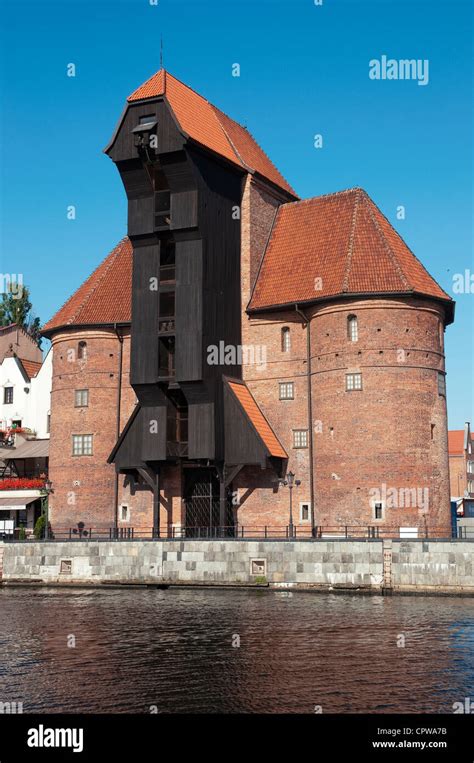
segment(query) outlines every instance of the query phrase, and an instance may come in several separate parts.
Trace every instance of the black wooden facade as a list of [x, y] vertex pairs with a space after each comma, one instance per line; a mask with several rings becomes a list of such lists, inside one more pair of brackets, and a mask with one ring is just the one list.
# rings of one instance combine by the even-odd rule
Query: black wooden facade
[[139, 402], [109, 458], [119, 473], [143, 476], [155, 494], [155, 519], [157, 523], [160, 468], [166, 464], [181, 463], [187, 467], [213, 469], [219, 482], [219, 525], [229, 525], [227, 494], [232, 476], [246, 463], [266, 464], [268, 456], [263, 443], [256, 436], [242, 408], [224, 392], [224, 376], [241, 378], [241, 365], [214, 365], [208, 362], [208, 349], [221, 343], [235, 347], [241, 343], [240, 238], [240, 210], [245, 170], [193, 142], [182, 132], [165, 97], [129, 103], [106, 152], [117, 166], [128, 198], [128, 234], [133, 246], [133, 267], [130, 381]]

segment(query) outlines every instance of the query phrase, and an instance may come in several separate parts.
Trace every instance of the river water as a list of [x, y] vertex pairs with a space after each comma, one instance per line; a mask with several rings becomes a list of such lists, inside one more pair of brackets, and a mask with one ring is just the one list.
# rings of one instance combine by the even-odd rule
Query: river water
[[453, 712], [453, 704], [474, 696], [474, 599], [457, 597], [379, 596], [277, 592], [265, 590], [181, 589], [100, 589], [16, 588], [0, 587], [0, 702], [23, 702], [23, 712], [205, 713], [210, 712], [310, 713], [314, 712], [373, 713], [397, 712], [420, 713]]

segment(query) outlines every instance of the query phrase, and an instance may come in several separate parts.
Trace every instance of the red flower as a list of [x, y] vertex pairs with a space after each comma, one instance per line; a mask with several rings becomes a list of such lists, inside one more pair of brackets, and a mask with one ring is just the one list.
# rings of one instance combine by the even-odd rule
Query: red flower
[[0, 479], [0, 490], [10, 490], [33, 489], [40, 489], [44, 487], [45, 480], [37, 478], [24, 478], [26, 477], [14, 478], [8, 478]]

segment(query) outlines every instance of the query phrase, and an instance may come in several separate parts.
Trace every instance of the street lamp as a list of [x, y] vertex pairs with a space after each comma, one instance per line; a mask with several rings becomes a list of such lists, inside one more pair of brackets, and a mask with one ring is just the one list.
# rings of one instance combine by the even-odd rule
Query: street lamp
[[287, 486], [289, 489], [290, 500], [289, 503], [289, 537], [293, 538], [294, 534], [293, 511], [292, 502], [292, 494], [293, 488], [298, 486], [301, 484], [301, 480], [295, 479], [296, 475], [291, 471], [287, 473], [285, 478], [279, 480], [279, 484], [283, 486]]
[[45, 516], [45, 522], [44, 537], [47, 541], [49, 534], [49, 495], [54, 492], [52, 487], [52, 483], [50, 479], [47, 479], [44, 484], [43, 490], [46, 494], [44, 497], [43, 512]]

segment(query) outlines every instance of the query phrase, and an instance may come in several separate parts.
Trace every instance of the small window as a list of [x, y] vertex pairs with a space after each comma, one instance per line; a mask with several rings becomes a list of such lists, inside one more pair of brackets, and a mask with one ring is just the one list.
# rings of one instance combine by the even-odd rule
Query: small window
[[80, 341], [78, 344], [78, 348], [77, 353], [78, 359], [86, 359], [87, 355], [87, 343], [84, 341]]
[[162, 247], [160, 257], [160, 265], [159, 280], [160, 284], [171, 284], [175, 282], [175, 247], [174, 243], [162, 244]]
[[158, 360], [158, 375], [163, 378], [175, 378], [175, 338], [170, 336], [171, 337], [162, 337], [159, 339]]
[[50, 433], [51, 421], [51, 414], [49, 413], [47, 414], [46, 431], [48, 433]]
[[283, 327], [281, 330], [281, 346], [282, 352], [290, 352], [291, 348], [290, 327]]
[[358, 342], [358, 325], [357, 318], [354, 314], [348, 317], [347, 322], [348, 337], [350, 341], [354, 342]]
[[311, 509], [310, 511], [311, 504], [308, 502], [301, 502], [300, 505], [300, 521], [303, 522], [309, 522], [311, 518]]
[[122, 504], [120, 508], [120, 520], [123, 522], [128, 522], [130, 518], [129, 506], [125, 504]]
[[293, 448], [308, 448], [308, 430], [293, 430]]
[[380, 502], [376, 502], [374, 505], [374, 518], [377, 519], [383, 519], [383, 504]]
[[161, 319], [166, 317], [173, 318], [175, 315], [175, 291], [167, 291], [165, 292], [160, 292], [159, 303], [159, 315]]
[[446, 397], [446, 386], [445, 375], [442, 373], [438, 372], [438, 394], [442, 396]]
[[353, 374], [346, 374], [346, 391], [362, 390], [362, 373], [355, 373]]
[[474, 462], [472, 461], [468, 461], [467, 467], [467, 471], [470, 473], [474, 473]]
[[88, 389], [80, 389], [75, 391], [75, 407], [88, 407]]
[[294, 400], [294, 382], [285, 382], [283, 383], [279, 383], [279, 400]]
[[12, 404], [13, 402], [13, 387], [5, 387], [4, 390], [4, 404]]
[[72, 456], [88, 456], [93, 454], [93, 450], [92, 446], [93, 440], [93, 434], [82, 434], [80, 435], [72, 435]]
[[140, 117], [139, 120], [139, 124], [142, 125], [154, 123], [156, 120], [156, 118], [154, 114], [145, 115]]
[[12, 425], [12, 429], [21, 429], [22, 425], [22, 420], [18, 420], [18, 419], [16, 420], [12, 420], [11, 427]]

